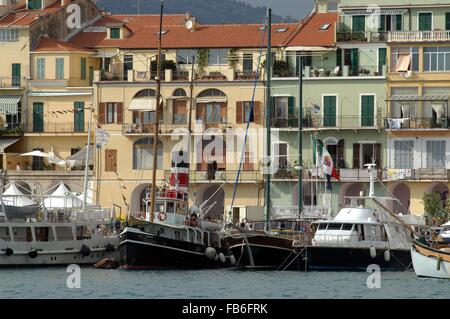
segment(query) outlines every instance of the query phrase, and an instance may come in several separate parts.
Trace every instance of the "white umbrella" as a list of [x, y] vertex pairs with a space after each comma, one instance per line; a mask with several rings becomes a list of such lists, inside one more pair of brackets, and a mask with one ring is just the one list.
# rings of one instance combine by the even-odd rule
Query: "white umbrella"
[[25, 153], [18, 156], [32, 156], [48, 158], [49, 156], [50, 155], [46, 153], [38, 150], [33, 151], [28, 153]]

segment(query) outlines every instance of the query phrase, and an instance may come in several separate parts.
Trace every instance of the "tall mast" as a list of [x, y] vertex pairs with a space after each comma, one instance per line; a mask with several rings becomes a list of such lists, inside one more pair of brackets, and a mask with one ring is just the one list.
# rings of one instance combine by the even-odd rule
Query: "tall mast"
[[[192, 115], [194, 104], [194, 92], [195, 68], [194, 70], [195, 62], [195, 56], [193, 56], [192, 59], [190, 86], [190, 98], [189, 105], [188, 126], [188, 161], [189, 161], [188, 166], [189, 167], [188, 172], [188, 177], [190, 177], [191, 159], [191, 149], [192, 127]], [[188, 184], [188, 195], [189, 193], [189, 182]]]
[[83, 195], [82, 212], [84, 213], [86, 212], [87, 204], [87, 193], [88, 185], [89, 163], [90, 151], [91, 141], [92, 121], [93, 101], [93, 97], [94, 93], [92, 89], [91, 98], [91, 105], [89, 108], [88, 132], [87, 146], [86, 151], [86, 156], [85, 169], [84, 176]]
[[303, 166], [303, 142], [302, 140], [303, 136], [302, 132], [303, 128], [303, 124], [302, 120], [303, 116], [303, 102], [302, 104], [303, 98], [303, 60], [301, 54], [298, 58], [299, 72], [299, 108], [298, 127], [299, 125], [298, 132], [298, 142], [299, 154], [298, 163], [299, 167], [298, 186], [298, 200], [299, 218], [302, 214], [303, 208]]
[[265, 184], [265, 203], [266, 225], [266, 231], [270, 231], [270, 215], [271, 207], [270, 203], [271, 165], [271, 103], [271, 63], [272, 65], [271, 56], [271, 16], [272, 12], [270, 6], [267, 12], [268, 16], [267, 23], [268, 41], [267, 46], [266, 69], [266, 76], [267, 80], [266, 87], [266, 141], [266, 161]]
[[157, 85], [156, 96], [155, 124], [155, 129], [153, 139], [153, 155], [152, 178], [151, 190], [150, 209], [150, 222], [154, 222], [155, 204], [156, 183], [157, 161], [157, 152], [159, 136], [160, 107], [161, 93], [161, 53], [162, 49], [161, 45], [162, 43], [163, 11], [164, 7], [163, 0], [161, 0], [160, 5], [160, 25], [158, 37], [158, 43], [157, 66], [157, 70], [156, 81]]

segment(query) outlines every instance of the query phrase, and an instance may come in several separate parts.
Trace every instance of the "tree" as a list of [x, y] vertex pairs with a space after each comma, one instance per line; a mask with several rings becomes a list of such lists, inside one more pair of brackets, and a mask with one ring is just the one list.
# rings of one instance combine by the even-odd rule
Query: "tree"
[[447, 200], [443, 208], [441, 208], [441, 198], [440, 194], [436, 193], [425, 193], [423, 197], [424, 208], [429, 225], [430, 224], [433, 226], [439, 226], [447, 222], [450, 218], [450, 200]]

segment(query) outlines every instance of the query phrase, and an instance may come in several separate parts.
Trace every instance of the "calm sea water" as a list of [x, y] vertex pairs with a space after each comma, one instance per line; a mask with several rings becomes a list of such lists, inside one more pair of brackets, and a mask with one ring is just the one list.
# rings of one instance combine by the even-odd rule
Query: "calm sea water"
[[81, 268], [81, 289], [69, 289], [66, 284], [68, 274], [65, 268], [48, 268], [46, 269], [0, 269], [0, 298], [84, 298], [162, 298], [166, 299], [185, 298], [188, 290], [190, 298], [231, 298], [271, 298], [275, 299], [286, 298], [430, 298], [450, 298], [450, 280], [423, 279], [417, 278], [413, 272], [381, 273], [381, 289], [369, 289], [366, 284], [369, 273], [345, 272], [314, 272], [308, 273], [288, 272], [217, 270], [195, 271], [147, 271], [101, 270], [86, 268]]

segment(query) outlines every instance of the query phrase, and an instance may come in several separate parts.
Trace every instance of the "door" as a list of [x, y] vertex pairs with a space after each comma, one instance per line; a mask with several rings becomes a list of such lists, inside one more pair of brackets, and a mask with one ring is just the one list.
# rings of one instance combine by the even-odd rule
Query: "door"
[[44, 122], [43, 117], [44, 119], [43, 108], [44, 106], [42, 102], [36, 102], [34, 103], [33, 104], [33, 132], [43, 132], [44, 130]]
[[12, 86], [15, 87], [20, 87], [21, 81], [21, 64], [12, 64]]
[[423, 12], [418, 14], [418, 25], [419, 31], [431, 31], [432, 29], [432, 13], [430, 12]]
[[384, 66], [387, 64], [387, 58], [386, 60], [387, 53], [386, 48], [381, 48], [379, 49], [378, 64], [378, 75], [381, 76], [383, 75]]
[[75, 102], [74, 107], [74, 132], [83, 132], [85, 131], [85, 127], [84, 112], [85, 106], [84, 102]]
[[[32, 164], [32, 170], [43, 170], [44, 168], [44, 164], [43, 159], [42, 157], [34, 156], [33, 155]], [[41, 149], [37, 148], [38, 149], [33, 149], [33, 151], [39, 151], [43, 152], [45, 150]]]
[[336, 96], [325, 96], [324, 99], [324, 118], [323, 123], [324, 127], [335, 127], [336, 125]]
[[123, 69], [124, 75], [123, 76], [125, 81], [129, 80], [128, 79], [128, 70], [133, 70], [133, 56], [129, 55], [125, 55], [127, 56], [124, 56], [124, 66], [123, 64], [124, 69], [124, 71]]
[[374, 125], [374, 96], [368, 95], [366, 96], [362, 96], [361, 99], [361, 126], [366, 127], [373, 127]]
[[274, 154], [276, 155], [275, 162], [278, 166], [277, 174], [281, 174], [282, 176], [278, 175], [281, 177], [287, 172], [288, 166], [288, 144], [284, 143], [278, 143], [273, 146], [275, 147]]

